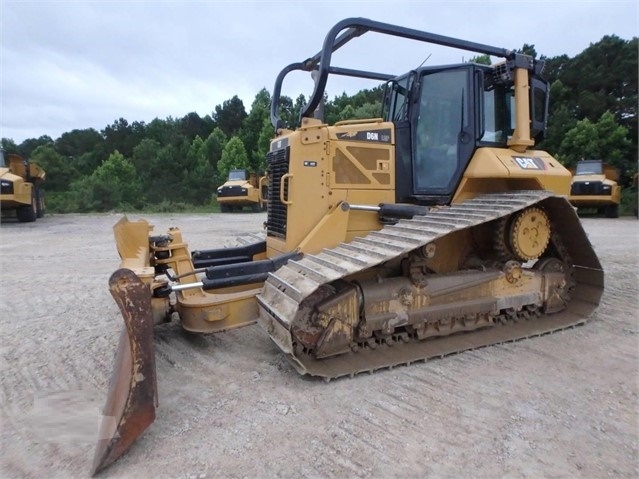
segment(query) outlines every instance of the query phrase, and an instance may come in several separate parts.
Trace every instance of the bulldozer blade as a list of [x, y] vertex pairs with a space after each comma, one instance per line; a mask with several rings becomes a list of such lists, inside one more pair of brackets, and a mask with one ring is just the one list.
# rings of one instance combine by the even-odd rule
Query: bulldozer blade
[[114, 369], [104, 410], [92, 468], [92, 476], [112, 463], [125, 452], [155, 419], [155, 409], [157, 405], [157, 389], [153, 335], [153, 320], [150, 289], [129, 269], [119, 269], [112, 274], [109, 282], [110, 292], [120, 309], [125, 325], [120, 337]]

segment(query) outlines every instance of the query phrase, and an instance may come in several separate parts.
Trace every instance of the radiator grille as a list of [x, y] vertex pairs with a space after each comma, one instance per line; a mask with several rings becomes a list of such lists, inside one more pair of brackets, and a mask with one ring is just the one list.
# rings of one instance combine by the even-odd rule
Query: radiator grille
[[218, 193], [218, 197], [230, 197], [243, 196], [247, 196], [248, 194], [247, 190], [241, 186], [237, 185], [230, 186], [224, 186], [220, 189]]
[[[286, 237], [287, 209], [286, 205], [281, 202], [280, 195], [280, 186], [283, 175], [287, 174], [289, 170], [289, 162], [290, 148], [288, 147], [274, 151], [269, 152], [267, 156], [268, 170], [268, 202], [267, 225], [267, 235], [285, 239]], [[285, 198], [288, 198], [288, 182], [284, 191]]]
[[13, 182], [6, 180], [2, 180], [0, 183], [0, 194], [5, 194], [9, 195], [14, 193], [14, 187]]
[[571, 195], [610, 195], [611, 191], [609, 187], [606, 189], [601, 181], [590, 181], [588, 182], [574, 182], [571, 186]]

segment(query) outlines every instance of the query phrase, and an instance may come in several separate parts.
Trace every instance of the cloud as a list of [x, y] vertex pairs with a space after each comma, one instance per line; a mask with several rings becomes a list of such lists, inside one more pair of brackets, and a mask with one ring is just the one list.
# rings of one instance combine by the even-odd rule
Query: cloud
[[[265, 86], [271, 92], [275, 77], [286, 64], [302, 60], [318, 52], [329, 29], [344, 17], [359, 16], [506, 48], [520, 48], [524, 43], [533, 44], [538, 53], [551, 57], [562, 54], [574, 56], [609, 33], [628, 39], [637, 36], [637, 3], [633, 1], [553, 2], [501, 2], [367, 1], [245, 2], [187, 1], [179, 2], [117, 1], [3, 1], [0, 84], [0, 134], [17, 142], [47, 134], [55, 139], [65, 131], [90, 127], [100, 130], [122, 116], [130, 122], [182, 116], [194, 110], [202, 116], [211, 113], [217, 105], [237, 94], [248, 109], [258, 91]], [[428, 58], [428, 64], [455, 63], [470, 58], [473, 54], [368, 33], [334, 54], [335, 65], [401, 74]], [[310, 94], [313, 86], [307, 76], [289, 75], [282, 93], [293, 97]], [[376, 84], [343, 79], [330, 80], [327, 91], [331, 97], [346, 91], [350, 93]]]

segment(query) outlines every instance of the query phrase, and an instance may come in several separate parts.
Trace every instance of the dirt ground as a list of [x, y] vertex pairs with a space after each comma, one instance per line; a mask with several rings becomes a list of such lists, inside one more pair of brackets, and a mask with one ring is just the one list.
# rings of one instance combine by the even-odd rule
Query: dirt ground
[[[300, 377], [258, 325], [213, 336], [187, 337], [175, 322], [155, 328], [160, 407], [156, 421], [125, 456], [99, 476], [106, 478], [253, 478], [462, 477], [485, 478], [639, 478], [639, 322], [639, 222], [633, 218], [607, 219], [587, 218], [582, 221], [606, 272], [606, 289], [599, 308], [586, 325], [555, 334], [327, 383]], [[1, 275], [0, 304], [1, 346], [0, 476], [4, 478], [88, 477], [98, 421], [105, 396], [122, 321], [107, 289], [108, 276], [119, 265], [111, 228], [121, 215], [53, 215], [26, 225], [5, 220], [0, 227]], [[170, 226], [180, 226], [192, 249], [227, 245], [235, 236], [259, 230], [265, 214], [223, 214], [147, 216], [160, 234]]]

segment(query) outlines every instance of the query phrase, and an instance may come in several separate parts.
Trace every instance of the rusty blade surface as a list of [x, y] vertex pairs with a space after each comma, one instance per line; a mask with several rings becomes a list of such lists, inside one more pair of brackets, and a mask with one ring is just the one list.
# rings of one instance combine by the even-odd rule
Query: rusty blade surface
[[125, 452], [155, 419], [155, 408], [157, 404], [157, 390], [153, 334], [153, 323], [150, 289], [130, 269], [119, 269], [113, 273], [109, 281], [110, 292], [120, 309], [125, 325], [121, 334], [113, 373], [105, 406], [92, 468], [93, 475], [109, 465]]

